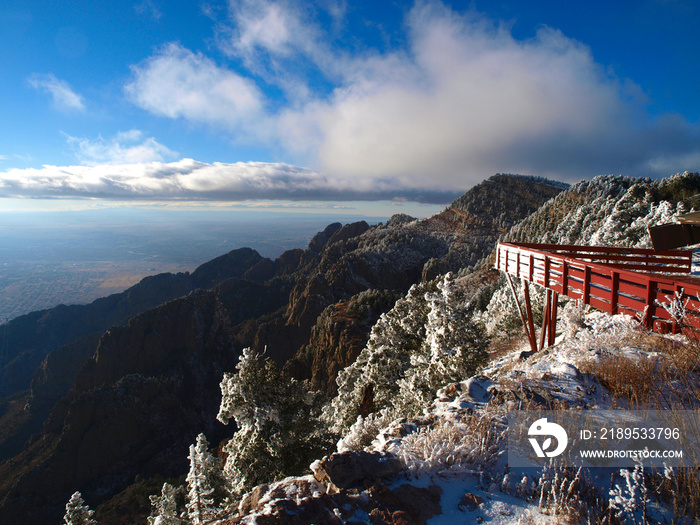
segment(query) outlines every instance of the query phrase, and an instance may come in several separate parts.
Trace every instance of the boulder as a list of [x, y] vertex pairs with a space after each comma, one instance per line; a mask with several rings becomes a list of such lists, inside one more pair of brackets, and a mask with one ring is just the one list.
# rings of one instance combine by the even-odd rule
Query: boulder
[[393, 455], [379, 452], [350, 451], [335, 453], [311, 465], [315, 478], [326, 486], [330, 493], [337, 493], [340, 489], [357, 488], [374, 484], [382, 479], [392, 477], [402, 470], [401, 462]]

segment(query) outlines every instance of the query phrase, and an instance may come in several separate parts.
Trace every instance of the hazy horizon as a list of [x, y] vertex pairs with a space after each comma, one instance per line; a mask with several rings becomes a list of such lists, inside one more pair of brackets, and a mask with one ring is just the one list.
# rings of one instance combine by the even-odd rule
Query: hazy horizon
[[347, 223], [362, 220], [375, 224], [389, 218], [384, 217], [344, 214], [260, 211], [162, 210], [157, 209], [107, 208], [96, 210], [26, 212], [0, 212], [0, 237], [4, 241], [0, 255], [0, 323], [26, 313], [63, 304], [84, 304], [98, 298], [122, 291], [146, 276], [166, 272], [192, 271], [201, 264], [237, 248], [248, 247], [255, 249], [263, 256], [274, 259], [287, 249], [306, 248], [310, 239], [329, 224], [335, 222]]

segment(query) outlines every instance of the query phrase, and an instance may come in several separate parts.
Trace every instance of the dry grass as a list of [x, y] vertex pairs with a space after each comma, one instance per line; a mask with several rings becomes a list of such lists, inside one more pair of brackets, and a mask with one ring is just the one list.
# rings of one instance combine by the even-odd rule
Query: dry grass
[[619, 355], [608, 355], [596, 362], [585, 362], [579, 367], [582, 372], [592, 374], [609, 392], [613, 398], [613, 406], [617, 405], [617, 400], [624, 399], [633, 409], [648, 404], [652, 397], [652, 392], [657, 389], [656, 383], [658, 379], [659, 365], [658, 360], [643, 358], [635, 358]]
[[[631, 408], [644, 408], [673, 411], [700, 410], [700, 339], [691, 339], [685, 342], [646, 332], [641, 332], [635, 336], [620, 342], [620, 350], [631, 347], [651, 353], [634, 357], [610, 355], [596, 362], [581, 363], [581, 371], [594, 375], [609, 391], [614, 399], [624, 399]], [[667, 472], [665, 476], [658, 474], [649, 474], [652, 485], [656, 487], [656, 494], [673, 511], [674, 523], [700, 523], [700, 467], [686, 467]], [[690, 450], [684, 447], [685, 451], [696, 452], [695, 457], [687, 459], [696, 465], [700, 459], [700, 451]], [[700, 436], [700, 427], [694, 433]]]
[[505, 437], [505, 427], [494, 419], [493, 414], [472, 414], [462, 418], [459, 422], [442, 419], [434, 426], [421, 428], [417, 431], [404, 437], [398, 450], [394, 451], [409, 473], [417, 477], [425, 473], [433, 473], [457, 467], [467, 468], [474, 471], [489, 472], [493, 464], [504, 451]]
[[542, 513], [558, 517], [561, 523], [566, 523], [572, 525], [585, 523], [590, 524], [610, 524], [610, 518], [607, 508], [606, 498], [602, 490], [590, 481], [583, 470], [579, 468], [554, 466], [550, 465], [544, 469], [538, 486], [540, 493], [539, 506]]
[[[617, 347], [597, 361], [588, 361], [578, 364], [581, 371], [595, 376], [602, 385], [606, 387], [615, 401], [624, 400], [630, 408], [685, 409], [700, 409], [700, 343], [696, 341], [684, 342], [641, 330], [629, 334], [617, 343]], [[621, 353], [628, 348], [636, 348], [640, 353], [636, 356]]]
[[[659, 480], [659, 488], [657, 491], [661, 499], [669, 503], [673, 511], [674, 517], [677, 523], [700, 523], [700, 469], [696, 468], [679, 468], [669, 473]], [[683, 521], [682, 518], [688, 518], [693, 521]]]
[[520, 334], [514, 335], [504, 334], [504, 335], [492, 338], [489, 345], [489, 357], [492, 361], [508, 355], [512, 353], [523, 344], [523, 336]]

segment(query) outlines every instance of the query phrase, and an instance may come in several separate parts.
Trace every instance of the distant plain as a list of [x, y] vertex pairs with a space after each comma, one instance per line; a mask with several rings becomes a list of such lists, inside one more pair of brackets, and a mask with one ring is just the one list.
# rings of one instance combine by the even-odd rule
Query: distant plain
[[0, 213], [0, 323], [29, 312], [53, 307], [62, 304], [83, 304], [108, 295], [122, 291], [146, 276], [160, 273], [192, 271], [200, 264], [239, 247], [252, 247], [265, 257], [276, 258], [285, 250], [306, 247], [313, 235], [333, 222], [345, 223], [365, 220], [373, 225], [387, 218], [329, 214], [228, 211], [185, 211], [100, 209], [90, 210], [32, 213], [28, 212]]

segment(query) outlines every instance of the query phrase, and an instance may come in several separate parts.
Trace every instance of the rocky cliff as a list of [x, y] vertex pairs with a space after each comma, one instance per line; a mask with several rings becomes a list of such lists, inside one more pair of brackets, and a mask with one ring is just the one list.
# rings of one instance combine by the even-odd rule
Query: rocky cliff
[[[41, 429], [41, 424], [54, 404], [69, 391], [81, 366], [94, 353], [99, 336], [107, 329], [124, 323], [133, 316], [163, 303], [185, 295], [195, 289], [207, 289], [225, 279], [245, 276], [255, 282], [262, 281], [255, 276], [255, 271], [266, 261], [273, 265], [272, 277], [278, 270], [275, 264], [249, 248], [241, 248], [202, 265], [192, 273], [162, 274], [145, 278], [136, 285], [121, 293], [97, 300], [87, 305], [58, 306], [52, 309], [28, 314], [13, 320], [5, 326], [7, 359], [6, 364], [0, 371], [2, 394], [0, 398], [0, 461], [18, 453], [27, 439]], [[279, 265], [293, 266], [293, 261], [282, 261]]]
[[26, 314], [10, 321], [7, 327], [7, 361], [2, 372], [4, 378], [0, 398], [28, 389], [35, 369], [50, 352], [87, 334], [103, 331], [116, 324], [121, 324], [134, 315], [172, 299], [182, 296], [197, 288], [207, 289], [226, 278], [240, 277], [263, 259], [257, 252], [249, 248], [242, 248], [231, 252], [202, 265], [193, 272], [173, 274], [166, 273], [148, 277], [121, 293], [98, 299], [87, 305], [62, 305], [52, 309]]

